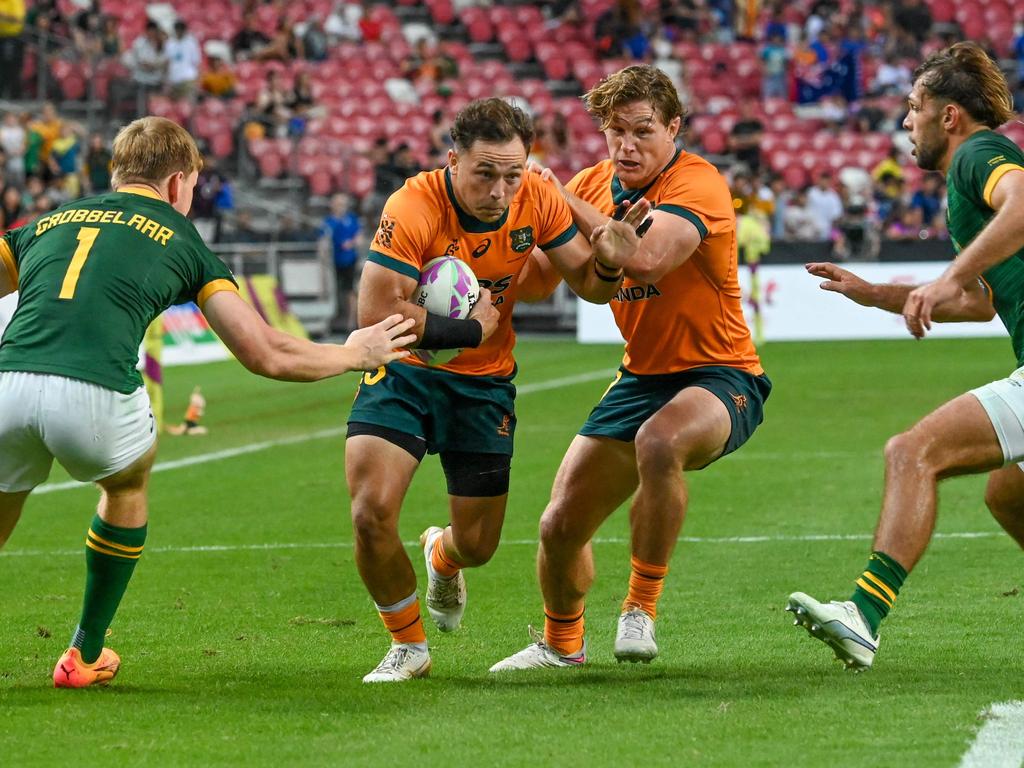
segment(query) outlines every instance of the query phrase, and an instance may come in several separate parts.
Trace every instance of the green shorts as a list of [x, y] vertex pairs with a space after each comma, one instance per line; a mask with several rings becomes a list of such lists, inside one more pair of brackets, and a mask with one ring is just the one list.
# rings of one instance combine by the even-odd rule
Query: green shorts
[[428, 453], [455, 451], [512, 455], [516, 420], [514, 405], [516, 391], [511, 377], [471, 376], [402, 363], [394, 363], [373, 373], [364, 373], [349, 418], [349, 424], [371, 424], [406, 434], [423, 441]]
[[681, 391], [690, 387], [699, 387], [709, 391], [721, 400], [729, 412], [732, 424], [730, 437], [723, 452], [723, 456], [735, 450], [748, 440], [763, 419], [763, 406], [771, 390], [771, 383], [766, 375], [756, 376], [738, 369], [720, 366], [707, 366], [670, 374], [636, 375], [620, 367], [618, 374], [579, 432], [583, 436], [603, 436], [631, 443], [641, 426]]

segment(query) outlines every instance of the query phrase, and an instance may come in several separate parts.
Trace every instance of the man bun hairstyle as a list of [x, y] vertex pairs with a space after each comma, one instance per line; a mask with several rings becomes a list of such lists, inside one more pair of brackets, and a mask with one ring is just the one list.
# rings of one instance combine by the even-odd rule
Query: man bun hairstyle
[[994, 129], [1015, 117], [1010, 90], [1005, 77], [999, 67], [980, 46], [973, 42], [959, 42], [930, 56], [914, 71], [914, 79], [934, 98], [958, 104], [977, 122]]
[[534, 140], [534, 132], [532, 119], [525, 111], [500, 98], [493, 97], [473, 101], [460, 110], [455, 118], [450, 134], [457, 151], [469, 150], [477, 141], [492, 143], [507, 143], [519, 137], [528, 153]]

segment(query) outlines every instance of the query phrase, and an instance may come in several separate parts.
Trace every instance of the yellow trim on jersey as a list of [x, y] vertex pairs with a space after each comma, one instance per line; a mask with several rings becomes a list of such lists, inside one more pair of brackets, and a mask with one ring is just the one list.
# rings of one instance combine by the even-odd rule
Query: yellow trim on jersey
[[14, 290], [18, 290], [18, 270], [10, 247], [6, 240], [0, 239], [0, 261], [2, 261], [11, 277]]
[[132, 546], [122, 545], [108, 540], [98, 535], [90, 529], [88, 532], [88, 537], [97, 543], [108, 547], [128, 553], [141, 553], [143, 546]]
[[867, 579], [874, 585], [883, 591], [888, 596], [890, 600], [894, 602], [896, 598], [896, 593], [880, 579], [872, 573], [865, 571], [862, 576], [862, 577]]
[[205, 302], [214, 294], [221, 291], [232, 291], [238, 294], [238, 288], [232, 281], [225, 279], [215, 279], [204, 286], [199, 293], [197, 297], [197, 303], [201, 310]]
[[125, 559], [133, 559], [137, 560], [141, 557], [141, 553], [133, 555], [108, 549], [94, 544], [91, 540], [87, 539], [85, 543], [90, 548], [100, 553], [105, 555], [119, 557]]
[[883, 594], [875, 589], [867, 582], [862, 577], [856, 581], [856, 585], [878, 598], [890, 608], [892, 607], [893, 603]]
[[983, 201], [991, 208], [991, 196], [998, 181], [1008, 172], [1016, 170], [1024, 171], [1024, 167], [1016, 163], [1003, 163], [993, 169], [988, 178], [983, 191]]
[[125, 193], [137, 195], [166, 202], [157, 192], [147, 187], [135, 185], [126, 185], [118, 188], [116, 191], [121, 193]]

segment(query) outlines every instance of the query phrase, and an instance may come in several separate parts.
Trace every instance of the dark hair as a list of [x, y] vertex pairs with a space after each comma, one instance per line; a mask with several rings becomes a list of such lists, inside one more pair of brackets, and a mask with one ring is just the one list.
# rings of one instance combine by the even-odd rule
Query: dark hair
[[914, 71], [914, 79], [935, 98], [955, 103], [963, 108], [976, 121], [991, 128], [996, 128], [1014, 117], [1013, 102], [1007, 82], [999, 67], [980, 46], [972, 42], [959, 42], [930, 56]]
[[471, 102], [456, 115], [450, 134], [457, 150], [462, 151], [468, 150], [478, 141], [494, 143], [507, 143], [518, 137], [528, 152], [532, 145], [534, 137], [532, 120], [523, 110], [500, 98], [492, 97]]

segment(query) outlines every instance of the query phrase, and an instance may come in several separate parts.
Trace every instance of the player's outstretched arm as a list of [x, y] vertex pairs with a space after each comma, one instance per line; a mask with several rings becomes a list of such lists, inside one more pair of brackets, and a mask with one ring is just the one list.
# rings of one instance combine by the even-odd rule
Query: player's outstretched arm
[[[918, 286], [892, 283], [869, 283], [850, 271], [828, 262], [805, 264], [809, 274], [826, 279], [819, 285], [822, 290], [838, 293], [863, 306], [879, 308], [895, 314], [901, 314], [908, 297]], [[939, 322], [986, 322], [992, 319], [995, 313], [987, 290], [977, 281], [935, 308], [934, 319]]]
[[271, 327], [237, 294], [231, 291], [221, 291], [212, 295], [203, 305], [203, 312], [213, 329], [239, 361], [250, 371], [274, 379], [289, 381], [313, 381], [355, 370], [374, 370], [382, 365], [406, 356], [408, 352], [398, 348], [407, 346], [416, 338], [409, 332], [414, 321], [395, 314], [372, 326], [353, 333], [345, 345], [319, 344], [295, 337]]
[[939, 307], [956, 297], [959, 290], [975, 283], [986, 270], [1006, 260], [1024, 247], [1024, 220], [1019, 213], [1024, 207], [1024, 171], [1018, 169], [1005, 173], [996, 183], [988, 199], [996, 213], [983, 229], [935, 281], [919, 287], [910, 293], [902, 310], [908, 330], [914, 336], [920, 338], [930, 329], [932, 320], [941, 321], [936, 315]]

